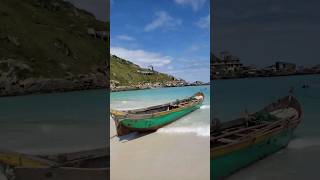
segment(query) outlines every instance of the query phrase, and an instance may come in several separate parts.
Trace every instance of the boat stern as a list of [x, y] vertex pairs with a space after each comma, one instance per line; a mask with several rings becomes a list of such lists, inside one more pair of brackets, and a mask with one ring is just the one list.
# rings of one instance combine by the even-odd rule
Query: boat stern
[[126, 117], [126, 112], [122, 111], [114, 110], [110, 110], [110, 114], [112, 119], [114, 120], [117, 133], [117, 136], [120, 136], [128, 134], [132, 131], [126, 127], [123, 124], [122, 126], [121, 119], [124, 119], [122, 118]]

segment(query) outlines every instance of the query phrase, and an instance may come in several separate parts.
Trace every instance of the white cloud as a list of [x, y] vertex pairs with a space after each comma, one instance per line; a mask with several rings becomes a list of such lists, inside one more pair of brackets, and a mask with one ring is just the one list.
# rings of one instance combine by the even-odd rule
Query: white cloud
[[145, 26], [144, 30], [147, 32], [154, 30], [158, 28], [164, 27], [169, 28], [173, 28], [182, 24], [182, 20], [174, 18], [171, 16], [165, 11], [157, 11], [159, 12], [155, 12], [155, 19], [151, 22]]
[[198, 22], [196, 22], [196, 25], [201, 28], [206, 29], [204, 28], [209, 28], [210, 24], [210, 14], [206, 15], [208, 16], [202, 17], [200, 18]]
[[175, 68], [171, 65], [170, 65], [168, 66], [167, 67], [168, 70], [173, 70]]
[[190, 5], [194, 11], [197, 11], [205, 4], [206, 0], [174, 0], [177, 4], [182, 5]]
[[111, 47], [110, 50], [111, 54], [112, 54], [130, 61], [143, 67], [148, 67], [146, 66], [152, 65], [156, 67], [161, 67], [167, 65], [171, 63], [172, 59], [170, 56], [164, 56], [158, 53], [145, 51], [143, 50], [132, 50], [120, 47]]
[[135, 40], [136, 39], [132, 37], [127, 35], [119, 35], [115, 37], [120, 40], [131, 41]]

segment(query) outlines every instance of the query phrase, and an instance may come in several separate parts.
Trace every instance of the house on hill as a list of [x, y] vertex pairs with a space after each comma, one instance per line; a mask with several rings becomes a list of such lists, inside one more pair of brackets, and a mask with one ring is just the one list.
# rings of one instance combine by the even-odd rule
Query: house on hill
[[[223, 76], [227, 74], [232, 74], [241, 70], [243, 66], [243, 65], [238, 57], [232, 55], [231, 53], [227, 52], [221, 52], [220, 54], [220, 58], [214, 58], [214, 59], [211, 64], [211, 68], [214, 76]], [[213, 77], [216, 78], [218, 77]]]

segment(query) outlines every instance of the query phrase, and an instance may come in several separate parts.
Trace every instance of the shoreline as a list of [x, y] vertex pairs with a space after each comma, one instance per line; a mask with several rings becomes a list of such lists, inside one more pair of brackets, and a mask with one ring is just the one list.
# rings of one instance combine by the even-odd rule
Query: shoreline
[[263, 76], [255, 76], [239, 77], [229, 77], [219, 78], [215, 78], [211, 79], [211, 81], [215, 81], [228, 80], [243, 79], [247, 79], [264, 78], [271, 78], [282, 77], [299, 76], [316, 75], [320, 75], [320, 73], [295, 73], [297, 74], [292, 74], [288, 75], [288, 74], [283, 75], [279, 75]]
[[60, 90], [55, 90], [49, 91], [51, 90], [45, 91], [29, 92], [25, 92], [17, 94], [12, 94], [4, 95], [0, 95], [0, 98], [11, 97], [26, 96], [31, 95], [35, 95], [52, 94], [60, 93], [77, 92], [81, 91], [96, 90], [102, 90], [104, 89], [108, 91], [108, 88], [102, 87], [97, 87], [99, 88], [94, 87], [93, 88], [81, 89], [82, 88], [76, 89]]
[[[107, 87], [93, 87], [91, 88], [78, 88], [73, 89], [53, 90], [40, 91], [32, 92], [24, 92], [16, 94], [15, 93], [4, 95], [0, 95], [0, 98], [11, 97], [25, 96], [32, 95], [52, 94], [59, 93], [76, 92], [80, 91], [97, 90], [106, 90], [107, 93], [110, 89]], [[156, 89], [153, 87], [150, 87], [146, 88], [132, 88], [117, 90], [111, 90], [110, 93], [112, 92], [116, 92], [133, 91], [143, 90], [152, 89]], [[155, 87], [158, 88], [166, 88], [183, 87], [196, 86], [200, 86], [211, 85], [208, 83], [200, 85], [191, 85], [179, 86], [161, 87]]]
[[123, 88], [115, 89], [111, 89], [111, 92], [118, 92], [129, 91], [144, 90], [151, 89], [166, 88], [182, 87], [198, 86], [201, 86], [210, 85], [210, 83], [203, 83], [205, 84], [191, 85], [185, 85], [173, 86], [169, 86], [153, 87], [154, 86], [140, 88], [138, 87], [131, 87]]

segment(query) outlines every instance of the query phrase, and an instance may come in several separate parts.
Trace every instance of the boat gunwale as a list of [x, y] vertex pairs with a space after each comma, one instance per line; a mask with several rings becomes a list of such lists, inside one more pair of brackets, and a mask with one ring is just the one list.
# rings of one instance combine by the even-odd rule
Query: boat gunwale
[[[284, 122], [289, 121], [289, 123], [295, 122], [295, 119], [297, 118], [291, 117], [289, 118], [283, 119], [273, 122], [265, 122], [261, 124], [256, 125], [245, 128], [240, 129], [235, 131], [229, 132], [226, 133], [216, 137], [210, 137], [210, 141], [216, 140], [223, 137], [228, 136], [245, 131], [254, 129], [261, 128], [261, 130], [257, 132], [259, 132], [263, 131], [263, 130], [271, 128], [271, 127], [276, 125], [281, 124]], [[246, 135], [250, 135], [253, 133], [249, 133]]]
[[[229, 153], [230, 152], [236, 151], [247, 147], [253, 144], [256, 144], [281, 132], [282, 132], [285, 127], [281, 125], [281, 126], [275, 128], [270, 130], [271, 131], [257, 132], [254, 134], [249, 135], [245, 138], [238, 142], [224, 145], [214, 148], [210, 148], [210, 157], [213, 158], [219, 157]], [[298, 125], [298, 121], [297, 121], [293, 123], [292, 123], [288, 126], [286, 126], [288, 130], [289, 129], [293, 129]]]

